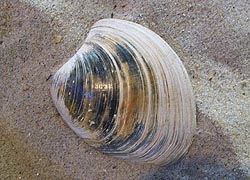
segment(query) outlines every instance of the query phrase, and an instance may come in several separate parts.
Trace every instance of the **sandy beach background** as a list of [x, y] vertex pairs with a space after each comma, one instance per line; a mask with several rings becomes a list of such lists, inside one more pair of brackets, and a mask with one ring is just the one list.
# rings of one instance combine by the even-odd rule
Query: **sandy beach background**
[[[167, 1], [163, 0], [154, 1], [148, 0], [141, 1], [137, 0], [118, 1], [114, 0], [88, 0], [84, 1], [62, 0], [0, 0], [0, 7], [0, 153], [0, 179], [32, 179], [121, 180], [170, 180], [174, 179], [186, 180], [199, 179], [203, 180], [218, 179], [234, 180], [243, 179], [250, 179], [250, 35], [250, 0], [230, 0], [226, 1], [212, 0]], [[56, 110], [51, 99], [49, 90], [51, 77], [55, 71], [71, 57], [81, 46], [90, 28], [97, 20], [111, 17], [133, 21], [145, 26], [156, 32], [172, 46], [180, 56], [190, 76], [196, 99], [197, 113], [197, 131], [192, 145], [187, 155], [175, 164], [165, 167], [160, 167], [134, 164], [106, 156], [92, 149], [78, 137], [64, 124]]]

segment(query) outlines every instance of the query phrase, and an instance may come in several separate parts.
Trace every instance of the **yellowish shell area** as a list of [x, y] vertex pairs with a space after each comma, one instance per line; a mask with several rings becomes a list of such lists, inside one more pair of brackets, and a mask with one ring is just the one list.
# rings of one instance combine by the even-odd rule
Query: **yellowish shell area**
[[51, 92], [53, 100], [59, 112], [66, 123], [81, 137], [92, 146], [93, 146], [105, 153], [125, 159], [141, 162], [159, 164], [166, 164], [176, 160], [185, 154], [191, 143], [196, 124], [195, 115], [195, 105], [190, 82], [187, 73], [178, 56], [165, 41], [152, 31], [140, 25], [128, 21], [113, 19], [103, 19], [94, 24], [89, 33], [83, 45], [77, 53], [65, 64], [61, 67], [53, 77]]

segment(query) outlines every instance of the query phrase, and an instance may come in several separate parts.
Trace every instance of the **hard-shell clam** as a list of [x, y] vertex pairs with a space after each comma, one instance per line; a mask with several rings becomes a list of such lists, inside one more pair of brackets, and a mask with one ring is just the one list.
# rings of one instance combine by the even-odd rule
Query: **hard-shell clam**
[[64, 120], [68, 125], [72, 129], [89, 144], [105, 153], [134, 161], [158, 164], [166, 164], [175, 160], [182, 156], [187, 150], [191, 143], [196, 124], [194, 99], [190, 82], [186, 71], [179, 58], [167, 43], [159, 36], [150, 30], [140, 25], [128, 21], [113, 19], [104, 19], [95, 23], [91, 29], [83, 45], [77, 53], [66, 63], [59, 69], [53, 77], [51, 92], [53, 100], [59, 112]]

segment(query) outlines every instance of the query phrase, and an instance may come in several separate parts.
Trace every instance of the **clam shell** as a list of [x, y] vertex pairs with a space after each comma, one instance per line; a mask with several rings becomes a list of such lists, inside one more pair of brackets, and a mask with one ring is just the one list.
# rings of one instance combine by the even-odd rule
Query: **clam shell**
[[57, 71], [53, 78], [51, 92], [54, 103], [63, 119], [74, 132], [84, 139], [88, 144], [105, 153], [121, 158], [139, 162], [158, 164], [166, 164], [176, 160], [185, 154], [192, 141], [193, 136], [196, 124], [195, 115], [195, 103], [189, 78], [185, 69], [179, 58], [169, 45], [159, 36], [150, 30], [138, 24], [128, 21], [113, 19], [104, 19], [95, 23], [92, 27], [83, 45], [75, 55]]

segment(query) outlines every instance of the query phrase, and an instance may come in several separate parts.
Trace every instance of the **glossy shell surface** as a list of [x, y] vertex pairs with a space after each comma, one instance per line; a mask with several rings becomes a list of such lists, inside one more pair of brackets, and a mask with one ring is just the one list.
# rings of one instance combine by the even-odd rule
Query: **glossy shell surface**
[[71, 129], [86, 141], [90, 145], [103, 152], [121, 158], [144, 163], [165, 164], [172, 162], [176, 160], [186, 153], [188, 148], [191, 144], [196, 124], [195, 115], [195, 105], [190, 82], [186, 71], [178, 56], [162, 38], [150, 30], [140, 25], [128, 21], [113, 19], [104, 19], [95, 23], [91, 29], [83, 45], [75, 55], [57, 71], [53, 78], [51, 92], [53, 100], [61, 116]]

